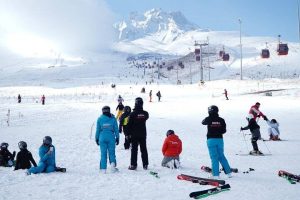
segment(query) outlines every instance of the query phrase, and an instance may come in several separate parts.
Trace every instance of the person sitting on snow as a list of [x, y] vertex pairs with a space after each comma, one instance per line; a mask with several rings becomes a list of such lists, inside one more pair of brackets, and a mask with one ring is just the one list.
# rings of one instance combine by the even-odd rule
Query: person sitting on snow
[[277, 119], [273, 119], [270, 121], [266, 118], [268, 117], [263, 118], [265, 119], [268, 125], [269, 126], [268, 131], [270, 138], [270, 140], [280, 140], [279, 135], [280, 137], [279, 124], [276, 120]]
[[49, 136], [45, 136], [43, 140], [43, 144], [40, 146], [39, 151], [40, 160], [37, 167], [32, 167], [26, 171], [26, 174], [29, 175], [32, 173], [35, 174], [44, 172], [46, 173], [55, 172], [56, 170], [55, 152], [55, 148], [52, 143], [52, 138]]
[[20, 141], [18, 144], [20, 150], [17, 154], [16, 161], [15, 169], [13, 170], [24, 169], [28, 169], [32, 167], [31, 163], [35, 166], [33, 167], [37, 167], [37, 165], [30, 151], [27, 150], [27, 143], [23, 141]]
[[164, 167], [172, 168], [176, 168], [176, 169], [180, 167], [180, 162], [179, 156], [182, 151], [182, 142], [179, 138], [174, 132], [173, 130], [168, 130], [166, 134], [167, 138], [164, 141], [162, 149], [162, 154], [163, 152], [164, 157], [161, 164]]
[[16, 153], [14, 150], [12, 154], [8, 149], [8, 145], [9, 147], [8, 143], [4, 142], [2, 144], [1, 142], [0, 151], [0, 166], [8, 167], [12, 167], [14, 164], [14, 158]]

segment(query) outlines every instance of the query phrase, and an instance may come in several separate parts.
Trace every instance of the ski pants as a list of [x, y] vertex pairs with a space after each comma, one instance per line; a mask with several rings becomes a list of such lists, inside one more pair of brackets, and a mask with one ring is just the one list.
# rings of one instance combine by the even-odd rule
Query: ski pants
[[179, 156], [175, 156], [171, 157], [167, 156], [164, 156], [164, 157], [161, 164], [163, 167], [168, 167], [169, 165], [167, 164], [171, 161], [174, 161], [175, 160], [179, 161]]
[[212, 165], [212, 175], [215, 176], [219, 176], [219, 164], [220, 162], [226, 174], [231, 173], [231, 169], [227, 160], [224, 154], [224, 143], [222, 138], [210, 138], [207, 140], [207, 144]]
[[131, 138], [132, 147], [131, 150], [131, 166], [137, 166], [138, 147], [140, 145], [141, 156], [142, 160], [143, 166], [148, 166], [148, 156], [146, 144], [146, 138]]
[[101, 154], [100, 165], [100, 169], [107, 169], [107, 154], [109, 155], [109, 159], [110, 163], [115, 163], [116, 166], [117, 162], [116, 164], [115, 146], [115, 139], [112, 137], [108, 138], [100, 138], [100, 150]]
[[28, 171], [31, 173], [35, 174], [44, 172], [47, 173], [54, 172], [55, 170], [55, 166], [53, 165], [48, 165], [43, 162], [39, 162], [37, 167], [31, 167]]

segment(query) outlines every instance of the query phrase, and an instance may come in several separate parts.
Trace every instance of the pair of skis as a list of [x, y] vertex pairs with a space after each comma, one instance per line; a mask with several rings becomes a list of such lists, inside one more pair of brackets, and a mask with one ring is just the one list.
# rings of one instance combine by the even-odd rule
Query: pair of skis
[[[212, 171], [212, 169], [210, 167], [206, 166], [201, 166], [201, 170], [205, 171], [206, 172], [211, 173]], [[231, 168], [231, 172], [236, 173], [238, 173], [238, 169], [236, 168]], [[223, 167], [221, 170], [222, 171], [224, 171]]]
[[285, 171], [284, 170], [280, 170], [278, 173], [279, 176], [284, 178], [292, 184], [296, 184], [296, 182], [300, 182], [300, 176], [298, 175], [293, 174]]
[[177, 176], [177, 177], [179, 180], [183, 180], [190, 181], [194, 183], [198, 183], [202, 185], [210, 185], [215, 186], [214, 188], [193, 192], [188, 195], [192, 198], [198, 199], [202, 198], [219, 193], [230, 189], [230, 185], [229, 184], [225, 184], [225, 182], [224, 180], [212, 179], [197, 177], [184, 174], [182, 174]]

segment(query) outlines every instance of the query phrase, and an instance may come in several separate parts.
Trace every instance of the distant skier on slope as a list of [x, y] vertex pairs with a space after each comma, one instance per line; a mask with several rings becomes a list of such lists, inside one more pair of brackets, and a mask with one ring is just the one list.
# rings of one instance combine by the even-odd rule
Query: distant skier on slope
[[213, 178], [219, 178], [219, 163], [221, 163], [225, 173], [229, 177], [231, 177], [231, 169], [227, 159], [224, 154], [224, 145], [223, 136], [226, 132], [226, 124], [224, 119], [220, 117], [218, 113], [219, 111], [218, 107], [214, 105], [213, 105], [209, 107], [208, 108], [208, 112], [209, 116], [205, 118], [202, 122], [203, 125], [207, 125], [207, 144], [212, 165], [212, 174]]
[[173, 130], [168, 130], [166, 134], [166, 138], [164, 141], [162, 148], [162, 152], [164, 156], [164, 157], [161, 164], [164, 167], [173, 168], [178, 169], [176, 168], [180, 168], [180, 160], [179, 155], [181, 154], [182, 150], [182, 142]]
[[223, 93], [225, 96], [226, 100], [229, 100], [228, 95], [228, 93], [226, 89], [224, 89], [224, 93]]

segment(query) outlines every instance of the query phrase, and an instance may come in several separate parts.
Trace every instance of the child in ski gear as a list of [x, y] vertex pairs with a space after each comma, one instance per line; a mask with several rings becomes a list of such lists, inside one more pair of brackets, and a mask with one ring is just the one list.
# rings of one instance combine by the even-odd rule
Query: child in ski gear
[[264, 119], [265, 119], [268, 125], [269, 126], [268, 131], [270, 138], [270, 140], [280, 140], [280, 138], [279, 123], [275, 120], [277, 119], [272, 119], [271, 121], [267, 119], [269, 118], [265, 117]]
[[253, 115], [254, 119], [255, 121], [257, 117], [264, 117], [265, 115], [259, 110], [260, 104], [259, 102], [256, 102], [256, 104], [252, 106], [251, 107], [248, 114], [249, 114]]
[[105, 105], [102, 109], [102, 115], [98, 118], [97, 122], [97, 126], [96, 130], [95, 139], [97, 145], [100, 145], [100, 151], [101, 155], [100, 164], [100, 170], [104, 173], [106, 173], [107, 165], [107, 155], [109, 155], [109, 162], [111, 166], [111, 171], [113, 172], [117, 171], [116, 164], [117, 166], [115, 151], [116, 145], [120, 144], [119, 143], [119, 131], [117, 121], [114, 115], [110, 113], [110, 107]]
[[135, 99], [135, 107], [132, 112], [129, 116], [129, 118], [127, 126], [128, 133], [131, 139], [132, 148], [131, 149], [131, 165], [129, 166], [129, 170], [134, 170], [137, 168], [137, 164], [138, 146], [140, 146], [141, 155], [142, 159], [143, 167], [146, 171], [148, 168], [148, 155], [146, 143], [147, 134], [146, 127], [146, 121], [149, 117], [149, 116], [148, 112], [143, 110], [143, 100], [140, 96]]
[[12, 167], [14, 164], [14, 158], [16, 153], [14, 150], [12, 154], [8, 149], [9, 144], [5, 142], [3, 142], [2, 144], [1, 142], [0, 151], [0, 166], [8, 167]]
[[156, 94], [157, 98], [158, 96], [158, 100], [160, 103], [161, 95], [160, 91], [159, 90]]
[[149, 95], [149, 102], [152, 102], [152, 90], [150, 90]]
[[122, 130], [125, 136], [124, 148], [127, 149], [129, 149], [130, 145], [130, 140], [129, 135], [127, 129], [127, 127], [129, 116], [131, 112], [131, 108], [129, 106], [125, 106], [124, 108], [124, 112], [121, 116], [119, 120], [119, 133], [122, 133]]
[[225, 96], [226, 100], [230, 100], [228, 98], [228, 93], [226, 89], [224, 89], [224, 93], [223, 93]]
[[123, 106], [122, 102], [119, 102], [118, 106], [116, 108], [117, 113], [116, 118], [117, 119], [119, 119], [122, 114], [124, 109], [124, 104]]
[[161, 164], [164, 167], [172, 168], [176, 168], [176, 169], [180, 167], [180, 161], [179, 156], [182, 151], [182, 142], [173, 130], [168, 130], [166, 134], [167, 137], [166, 138], [164, 141], [162, 148], [162, 152], [164, 156], [164, 157]]
[[13, 170], [23, 169], [27, 169], [31, 168], [31, 163], [35, 166], [33, 167], [37, 167], [37, 165], [30, 151], [27, 150], [27, 143], [23, 141], [20, 141], [18, 144], [20, 150], [17, 154], [16, 161], [15, 169]]
[[45, 136], [43, 139], [43, 143], [40, 147], [39, 150], [39, 154], [40, 160], [37, 166], [38, 167], [31, 167], [31, 168], [27, 170], [27, 175], [30, 175], [31, 173], [35, 174], [40, 173], [47, 173], [54, 172], [56, 167], [55, 154], [55, 148], [53, 144], [52, 143], [52, 138], [49, 136]]
[[257, 123], [253, 115], [252, 114], [248, 114], [250, 115], [246, 118], [248, 122], [248, 125], [245, 127], [241, 127], [240, 131], [250, 129], [251, 135], [252, 135], [251, 142], [253, 147], [253, 151], [250, 151], [250, 154], [253, 155], [261, 155], [263, 154], [259, 151], [257, 143], [257, 140], [261, 139], [260, 127]]
[[203, 125], [207, 125], [207, 144], [212, 165], [212, 174], [215, 178], [219, 176], [219, 163], [221, 163], [225, 173], [229, 177], [231, 177], [231, 169], [229, 164], [224, 154], [224, 145], [223, 136], [226, 132], [226, 124], [224, 119], [220, 117], [218, 113], [219, 111], [218, 107], [214, 105], [208, 107], [208, 112], [209, 116], [205, 118], [202, 122]]

